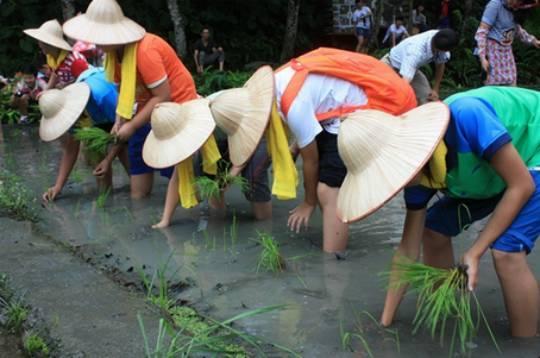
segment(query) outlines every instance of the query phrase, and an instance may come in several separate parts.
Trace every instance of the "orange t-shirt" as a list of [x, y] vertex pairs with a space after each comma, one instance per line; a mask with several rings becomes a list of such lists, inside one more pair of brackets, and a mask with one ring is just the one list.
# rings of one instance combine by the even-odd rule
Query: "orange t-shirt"
[[[182, 103], [197, 98], [196, 86], [191, 75], [177, 55], [172, 47], [163, 39], [153, 34], [147, 33], [142, 40], [139, 41], [137, 49], [137, 79], [136, 100], [139, 111], [152, 96], [150, 89], [157, 87], [168, 79], [171, 93], [171, 101], [178, 103]], [[116, 74], [118, 75], [122, 72], [117, 68]]]

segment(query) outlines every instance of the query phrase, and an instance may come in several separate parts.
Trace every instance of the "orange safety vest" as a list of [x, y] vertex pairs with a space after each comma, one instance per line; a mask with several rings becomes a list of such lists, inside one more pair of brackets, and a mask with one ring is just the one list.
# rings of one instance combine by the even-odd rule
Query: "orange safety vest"
[[415, 94], [411, 86], [403, 79], [388, 65], [370, 56], [332, 48], [320, 48], [292, 60], [287, 64], [278, 69], [277, 72], [289, 67], [296, 70], [281, 98], [281, 111], [286, 117], [293, 102], [300, 91], [309, 73], [326, 75], [342, 79], [355, 84], [362, 88], [366, 94], [368, 101], [366, 105], [356, 106], [344, 106], [325, 113], [317, 113], [316, 117], [320, 122], [332, 118], [341, 117], [360, 109], [375, 109], [395, 115], [400, 115], [416, 107], [417, 103]]

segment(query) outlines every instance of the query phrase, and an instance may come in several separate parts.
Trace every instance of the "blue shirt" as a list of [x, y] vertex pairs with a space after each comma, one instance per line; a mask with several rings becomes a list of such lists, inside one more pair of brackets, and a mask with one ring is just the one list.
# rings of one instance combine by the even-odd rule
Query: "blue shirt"
[[514, 12], [506, 6], [506, 0], [492, 0], [486, 5], [481, 22], [491, 25], [491, 28], [488, 34], [488, 38], [492, 39], [504, 45], [511, 45], [514, 39], [516, 28], [516, 23], [514, 19]]
[[94, 125], [106, 124], [115, 122], [118, 97], [116, 85], [107, 81], [103, 69], [99, 68], [90, 68], [82, 73], [77, 80], [77, 82], [82, 82], [87, 84], [90, 89], [90, 97], [86, 107], [86, 109]]

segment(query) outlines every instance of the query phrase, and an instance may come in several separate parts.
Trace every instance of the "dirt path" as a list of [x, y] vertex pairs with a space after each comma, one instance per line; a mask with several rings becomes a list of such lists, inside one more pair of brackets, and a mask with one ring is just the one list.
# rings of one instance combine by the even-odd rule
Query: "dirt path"
[[[69, 252], [34, 234], [29, 224], [0, 218], [0, 227], [9, 229], [1, 234], [0, 272], [5, 273], [10, 277], [16, 290], [24, 293], [25, 302], [38, 309], [50, 330], [52, 337], [61, 341], [61, 352], [67, 356], [83, 353], [85, 357], [141, 357], [143, 353], [143, 343], [137, 320], [137, 314], [141, 314], [149, 331], [155, 331], [159, 317], [151, 310], [142, 297], [124, 289], [92, 267], [84, 263]], [[13, 342], [3, 337], [0, 341], [0, 351], [3, 345], [10, 347]], [[11, 353], [0, 353], [0, 357], [17, 357]]]

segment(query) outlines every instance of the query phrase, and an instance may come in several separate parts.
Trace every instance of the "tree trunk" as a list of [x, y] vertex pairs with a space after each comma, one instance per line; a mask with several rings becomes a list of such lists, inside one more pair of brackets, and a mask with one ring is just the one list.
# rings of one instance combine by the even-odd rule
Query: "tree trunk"
[[282, 63], [287, 61], [294, 56], [295, 45], [297, 36], [298, 28], [298, 21], [300, 5], [301, 0], [289, 0], [288, 3], [286, 29], [280, 60]]
[[61, 4], [64, 22], [71, 18], [75, 16], [75, 7], [74, 0], [61, 0]]
[[182, 15], [179, 9], [177, 0], [167, 0], [167, 3], [171, 18], [174, 27], [175, 39], [175, 45], [177, 54], [181, 57], [185, 57], [187, 51], [185, 30], [184, 29], [184, 20]]
[[409, 14], [408, 18], [409, 26], [408, 24], [409, 29], [409, 33], [412, 33], [413, 25], [413, 21], [414, 21], [413, 17], [414, 13], [414, 0], [408, 0], [408, 14]]
[[375, 5], [376, 8], [374, 13], [375, 13], [373, 26], [373, 34], [371, 38], [370, 42], [372, 46], [379, 47], [379, 40], [378, 42], [381, 23], [384, 13], [384, 0], [376, 0]]
[[465, 0], [464, 11], [462, 18], [462, 22], [460, 30], [459, 29], [460, 37], [464, 35], [466, 25], [468, 20], [471, 15], [473, 5], [473, 1], [471, 0]]

